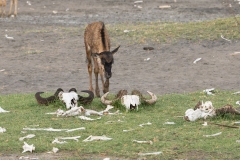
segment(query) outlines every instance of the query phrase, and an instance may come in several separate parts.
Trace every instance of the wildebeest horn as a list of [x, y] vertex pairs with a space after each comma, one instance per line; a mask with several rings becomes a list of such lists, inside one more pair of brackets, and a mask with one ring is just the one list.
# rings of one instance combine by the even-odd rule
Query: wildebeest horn
[[82, 90], [81, 92], [89, 93], [87, 94], [90, 96], [86, 97], [85, 97], [78, 95], [79, 100], [78, 101], [83, 104], [87, 104], [91, 103], [94, 98], [94, 93], [92, 91], [88, 90]]
[[151, 92], [149, 91], [147, 91], [151, 97], [151, 99], [149, 100], [143, 100], [147, 103], [150, 104], [154, 104], [157, 100], [157, 96]]
[[35, 95], [36, 100], [39, 104], [44, 105], [49, 105], [47, 104], [52, 103], [58, 99], [58, 94], [62, 91], [64, 91], [60, 88], [58, 88], [54, 95], [46, 98], [41, 97], [40, 93], [41, 94], [45, 92], [37, 92]]
[[101, 98], [101, 102], [106, 105], [110, 105], [116, 100], [107, 100], [106, 98], [109, 93], [110, 92], [106, 92]]

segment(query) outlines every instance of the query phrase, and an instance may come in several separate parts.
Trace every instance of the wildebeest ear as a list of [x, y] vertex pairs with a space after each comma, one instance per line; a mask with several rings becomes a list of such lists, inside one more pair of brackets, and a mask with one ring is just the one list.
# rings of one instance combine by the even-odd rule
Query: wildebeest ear
[[120, 46], [120, 44], [117, 48], [112, 51], [112, 54], [116, 53], [118, 50]]

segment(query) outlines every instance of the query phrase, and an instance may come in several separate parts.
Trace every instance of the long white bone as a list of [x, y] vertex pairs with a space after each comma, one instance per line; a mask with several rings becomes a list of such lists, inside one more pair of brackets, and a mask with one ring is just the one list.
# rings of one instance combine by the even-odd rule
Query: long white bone
[[80, 118], [82, 120], [92, 121], [97, 120], [102, 118], [100, 117], [96, 119], [94, 119], [84, 116], [80, 116], [77, 118]]
[[151, 141], [144, 141], [134, 140], [132, 141], [137, 143], [144, 144], [148, 144], [152, 145], [154, 143], [150, 140]]
[[100, 136], [94, 136], [90, 135], [89, 137], [82, 141], [84, 142], [95, 141], [104, 140], [104, 141], [108, 140], [112, 140], [113, 139], [105, 136], [106, 135]]
[[145, 123], [138, 125], [141, 127], [143, 127], [145, 125], [152, 125], [152, 123], [148, 122], [149, 123]]
[[138, 153], [139, 156], [154, 155], [158, 155], [163, 153], [161, 152], [150, 152], [148, 153]]
[[23, 128], [23, 130], [28, 130], [35, 131], [33, 130], [40, 131], [51, 131], [58, 132], [62, 131], [69, 132], [77, 130], [85, 130], [85, 127], [80, 127], [82, 128], [70, 129], [60, 129], [46, 128]]
[[0, 109], [0, 113], [11, 112], [9, 111], [4, 110], [1, 106]]
[[76, 136], [74, 137], [58, 137], [58, 139], [65, 140], [73, 140], [78, 141], [78, 138], [82, 137], [80, 136]]
[[22, 141], [26, 138], [30, 139], [31, 138], [32, 138], [36, 136], [34, 134], [30, 134], [24, 137], [20, 137], [19, 140]]
[[220, 132], [215, 134], [209, 135], [202, 135], [206, 137], [218, 136], [222, 134], [222, 132]]

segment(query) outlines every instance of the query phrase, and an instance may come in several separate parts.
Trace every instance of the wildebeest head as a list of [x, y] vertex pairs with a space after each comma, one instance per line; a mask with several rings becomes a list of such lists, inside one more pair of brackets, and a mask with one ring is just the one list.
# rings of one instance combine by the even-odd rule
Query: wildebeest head
[[114, 59], [113, 56], [118, 50], [120, 46], [117, 47], [117, 48], [112, 51], [106, 51], [99, 53], [101, 54], [96, 54], [97, 57], [98, 55], [101, 60], [101, 63], [103, 66], [105, 78], [107, 79], [111, 78], [112, 74], [111, 70], [112, 68], [112, 64], [114, 63]]

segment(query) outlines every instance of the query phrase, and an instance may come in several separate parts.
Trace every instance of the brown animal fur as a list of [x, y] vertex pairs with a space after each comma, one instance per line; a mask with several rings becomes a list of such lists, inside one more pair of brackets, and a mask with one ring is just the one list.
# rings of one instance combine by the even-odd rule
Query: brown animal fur
[[[84, 40], [86, 52], [86, 55], [88, 63], [88, 67], [89, 79], [90, 86], [89, 90], [94, 91], [92, 83], [92, 74], [93, 68], [92, 61], [93, 59], [94, 68], [95, 80], [96, 84], [95, 89], [95, 93], [97, 97], [100, 97], [100, 92], [98, 84], [98, 74], [100, 74], [101, 81], [102, 83], [103, 93], [105, 93], [109, 91], [109, 80], [111, 77], [111, 68], [113, 61], [113, 54], [117, 52], [120, 46], [115, 49], [112, 51], [110, 51], [110, 40], [108, 34], [108, 33], [103, 22], [95, 22], [88, 25], [85, 30], [84, 36]], [[105, 75], [106, 80], [104, 83], [104, 76]]]
[[[11, 0], [10, 5], [9, 13], [8, 16], [11, 16], [12, 11], [12, 7], [14, 3], [15, 10], [14, 8], [14, 16], [16, 17], [17, 16], [17, 12], [18, 0]], [[6, 3], [7, 5], [6, 0], [0, 0], [0, 11], [1, 17], [4, 17], [6, 13], [5, 12], [6, 5]]]

